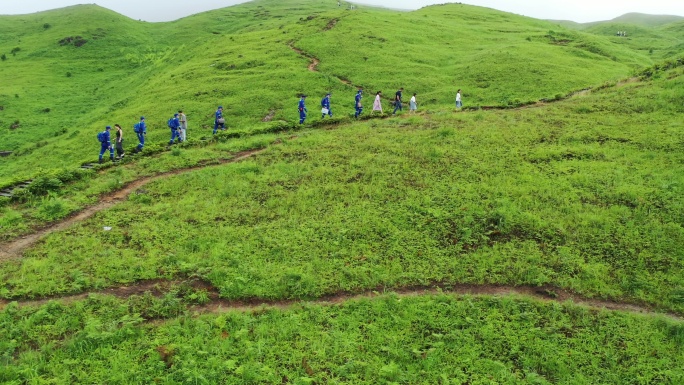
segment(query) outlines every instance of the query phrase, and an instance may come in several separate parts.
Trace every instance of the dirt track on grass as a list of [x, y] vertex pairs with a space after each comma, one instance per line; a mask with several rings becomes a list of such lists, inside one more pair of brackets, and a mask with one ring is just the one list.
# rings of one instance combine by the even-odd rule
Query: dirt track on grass
[[37, 231], [14, 240], [0, 245], [0, 262], [8, 260], [20, 258], [24, 250], [32, 246], [48, 234], [66, 229], [76, 223], [86, 220], [101, 211], [109, 208], [125, 199], [132, 193], [151, 182], [161, 179], [209, 167], [238, 162], [258, 154], [264, 151], [264, 149], [257, 149], [241, 152], [236, 154], [231, 158], [219, 160], [217, 163], [205, 164], [188, 168], [175, 170], [136, 180], [127, 184], [121, 189], [101, 197], [99, 202], [80, 211], [63, 220], [45, 227]]
[[[544, 302], [567, 303], [595, 310], [609, 310], [649, 316], [659, 316], [675, 321], [684, 321], [681, 315], [672, 313], [660, 312], [646, 305], [587, 298], [553, 286], [511, 286], [460, 284], [448, 285], [444, 284], [391, 288], [381, 288], [356, 292], [342, 292], [311, 299], [272, 300], [256, 298], [233, 300], [220, 298], [220, 292], [209, 283], [199, 280], [174, 281], [162, 280], [148, 280], [129, 285], [114, 287], [100, 291], [69, 295], [49, 297], [35, 300], [27, 299], [16, 300], [19, 306], [39, 306], [52, 301], [67, 303], [86, 299], [90, 294], [111, 295], [125, 300], [135, 295], [142, 295], [146, 293], [160, 297], [176, 288], [184, 287], [207, 292], [208, 303], [190, 306], [188, 310], [197, 314], [213, 314], [232, 311], [251, 312], [273, 309], [278, 310], [289, 310], [308, 304], [327, 306], [339, 305], [349, 301], [375, 298], [392, 292], [401, 298], [436, 295], [463, 296], [483, 296], [510, 297], [524, 299], [531, 299]], [[10, 301], [0, 299], [0, 309], [4, 308]]]

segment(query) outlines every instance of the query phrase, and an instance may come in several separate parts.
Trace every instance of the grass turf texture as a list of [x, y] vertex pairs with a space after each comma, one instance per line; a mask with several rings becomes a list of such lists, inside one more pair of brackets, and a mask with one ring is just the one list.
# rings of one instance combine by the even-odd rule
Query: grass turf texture
[[[402, 85], [408, 93], [417, 92], [423, 107], [450, 106], [457, 87], [464, 90], [465, 105], [522, 103], [547, 98], [629, 75], [634, 69], [652, 64], [654, 58], [640, 47], [625, 46], [608, 37], [568, 30], [547, 22], [465, 5], [434, 6], [410, 13], [364, 8], [355, 11], [339, 10], [335, 4], [309, 0], [297, 2], [263, 0], [193, 16], [170, 23], [137, 22], [95, 6], [81, 6], [23, 16], [2, 16], [0, 26], [0, 52], [7, 52], [7, 60], [0, 62], [0, 73], [5, 80], [0, 98], [0, 126], [3, 131], [3, 150], [15, 150], [14, 156], [0, 159], [0, 185], [34, 177], [40, 172], [72, 167], [94, 159], [99, 147], [94, 135], [107, 124], [120, 123], [126, 131], [126, 146], [130, 149], [136, 144], [131, 128], [141, 114], [147, 116], [150, 127], [149, 143], [165, 143], [170, 135], [164, 123], [179, 108], [188, 114], [191, 138], [208, 134], [216, 106], [225, 105], [230, 129], [260, 129], [264, 117], [273, 113], [276, 120], [296, 120], [297, 93], [310, 93], [310, 111], [315, 111], [319, 97], [327, 91], [333, 91], [333, 111], [341, 116], [351, 113], [354, 89], [340, 81], [340, 77], [365, 87], [368, 101], [372, 92], [382, 88], [388, 96]], [[664, 50], [682, 38], [681, 27], [658, 31]], [[320, 59], [319, 74], [307, 70], [307, 58], [291, 50], [291, 44]], [[80, 37], [87, 42], [79, 47], [76, 40], [61, 46], [62, 39]]]
[[[255, 159], [220, 168], [202, 170], [155, 182], [117, 207], [65, 232], [53, 234], [19, 260], [0, 265], [4, 287], [0, 293], [5, 298], [77, 292], [145, 279], [198, 275], [214, 284], [226, 298], [309, 298], [342, 291], [439, 283], [551, 284], [589, 296], [640, 302], [679, 313], [683, 311], [681, 200], [679, 192], [682, 135], [678, 128], [683, 77], [681, 67], [649, 83], [634, 83], [556, 104], [513, 111], [453, 113], [436, 112], [418, 116], [366, 121], [327, 131], [302, 131], [299, 138], [273, 147]], [[110, 233], [101, 231], [103, 225], [115, 227]]]
[[[303, 305], [281, 310], [264, 310], [246, 314], [236, 312], [192, 317], [177, 297], [169, 296], [159, 299], [134, 297], [125, 302], [106, 296], [92, 296], [86, 300], [65, 305], [52, 303], [36, 308], [20, 308], [11, 304], [0, 313], [0, 330], [5, 337], [0, 345], [0, 380], [9, 384], [55, 382], [92, 382], [116, 384], [160, 383], [295, 384], [327, 383], [332, 384], [595, 384], [677, 384], [684, 380], [684, 330], [681, 323], [614, 312], [594, 311], [569, 305], [549, 304], [508, 298], [454, 297], [443, 295], [404, 297], [387, 295], [373, 299], [356, 300], [333, 306]], [[178, 316], [175, 320], [146, 323], [141, 315], [152, 311]]]
[[[408, 13], [370, 9], [348, 12], [322, 2], [259, 1], [165, 23], [139, 23], [92, 6], [0, 19], [0, 49], [9, 52], [0, 72], [8, 81], [0, 96], [0, 127], [21, 122], [2, 139], [16, 155], [0, 160], [0, 185], [94, 160], [97, 128], [119, 121], [128, 131], [141, 114], [149, 117], [151, 143], [167, 141], [166, 119], [180, 107], [189, 114], [191, 139], [207, 134], [216, 105], [228, 106], [231, 128], [243, 136], [205, 145], [195, 144], [84, 175], [44, 196], [29, 197], [22, 203], [1, 201], [0, 232], [7, 240], [96, 201], [98, 196], [139, 177], [213, 161], [245, 149], [269, 147], [257, 158], [156, 181], [121, 204], [67, 230], [50, 235], [18, 260], [0, 262], [1, 298], [41, 297], [82, 292], [150, 279], [200, 278], [213, 284], [224, 298], [316, 298], [329, 293], [411, 285], [482, 283], [557, 286], [588, 296], [640, 303], [662, 310], [684, 314], [681, 150], [682, 68], [652, 73], [651, 80], [612, 87], [616, 81], [679, 50], [680, 24], [645, 29], [659, 44], [652, 54], [645, 36], [628, 40], [562, 29], [553, 24], [463, 5], [438, 6]], [[121, 383], [469, 383], [473, 384], [682, 383], [682, 331], [680, 322], [526, 300], [440, 296], [367, 299], [330, 307], [311, 305], [246, 314], [233, 313], [197, 316], [187, 306], [204, 301], [206, 293], [170, 293], [157, 298], [150, 295], [119, 300], [96, 294], [84, 301], [29, 307], [8, 304], [0, 313], [0, 381], [9, 383], [74, 382]], [[340, 79], [391, 95], [399, 85], [419, 94], [421, 115], [350, 123], [346, 117], [329, 126], [304, 127], [296, 139], [286, 140], [291, 134], [263, 134], [296, 118], [296, 94], [333, 92], [333, 109], [338, 117], [349, 113], [354, 90]], [[466, 105], [514, 105], [605, 83], [609, 88], [551, 105], [516, 110], [452, 112], [451, 101], [456, 88], [465, 89]], [[290, 44], [321, 60], [317, 72], [307, 71], [308, 58], [293, 51]], [[60, 38], [82, 35], [89, 41], [80, 47], [58, 45]], [[315, 122], [318, 97], [308, 101]], [[276, 123], [259, 121], [273, 111]]]

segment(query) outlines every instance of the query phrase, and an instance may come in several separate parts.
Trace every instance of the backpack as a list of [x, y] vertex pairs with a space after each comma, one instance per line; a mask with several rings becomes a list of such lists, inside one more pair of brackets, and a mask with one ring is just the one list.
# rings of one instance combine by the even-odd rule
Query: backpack
[[100, 143], [104, 143], [106, 140], [106, 131], [102, 132], [100, 132], [97, 134], [97, 138]]
[[141, 126], [140, 128], [141, 124], [140, 123], [136, 123], [134, 126], [134, 132], [137, 133], [141, 133]]
[[167, 123], [167, 126], [172, 129], [176, 128], [174, 124], [174, 118], [170, 118]]

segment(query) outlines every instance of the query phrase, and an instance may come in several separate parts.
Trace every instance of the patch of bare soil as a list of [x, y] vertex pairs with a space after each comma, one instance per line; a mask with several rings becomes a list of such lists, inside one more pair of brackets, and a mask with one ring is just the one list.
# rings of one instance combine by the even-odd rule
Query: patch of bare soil
[[275, 116], [276, 112], [276, 110], [275, 109], [271, 109], [268, 113], [262, 120], [262, 122], [271, 122]]
[[339, 19], [334, 18], [330, 20], [328, 24], [324, 27], [324, 31], [330, 30], [335, 27], [335, 26], [339, 20]]
[[[190, 310], [197, 314], [218, 313], [233, 311], [248, 312], [259, 312], [270, 309], [285, 310], [296, 308], [306, 304], [329, 306], [339, 305], [349, 301], [373, 298], [391, 293], [403, 298], [433, 295], [515, 297], [523, 299], [532, 299], [545, 302], [567, 303], [592, 309], [616, 311], [653, 316], [658, 315], [677, 321], [684, 321], [680, 315], [676, 314], [659, 312], [646, 305], [608, 300], [586, 298], [554, 286], [511, 286], [462, 284], [396, 288], [382, 288], [356, 293], [342, 292], [311, 300], [271, 300], [256, 298], [233, 300], [221, 298], [219, 291], [209, 283], [201, 280], [192, 279], [171, 281], [159, 280], [142, 281], [132, 285], [114, 287], [100, 291], [73, 295], [49, 297], [37, 300], [17, 300], [19, 306], [38, 306], [53, 300], [68, 303], [84, 299], [91, 294], [106, 294], [125, 299], [131, 296], [149, 293], [159, 297], [182, 285], [207, 292], [210, 300], [207, 304], [191, 306]], [[0, 300], [0, 308], [4, 307], [9, 301]]]

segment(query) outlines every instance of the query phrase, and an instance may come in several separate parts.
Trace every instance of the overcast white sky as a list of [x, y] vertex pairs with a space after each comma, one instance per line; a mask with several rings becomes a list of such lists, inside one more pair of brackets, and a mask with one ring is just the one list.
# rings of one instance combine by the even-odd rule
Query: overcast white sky
[[[462, 3], [484, 6], [542, 19], [561, 19], [582, 22], [608, 20], [629, 12], [638, 12], [652, 14], [664, 14], [684, 16], [684, 0], [621, 0], [617, 1], [597, 0], [463, 0]], [[244, 0], [96, 0], [95, 3], [135, 19], [150, 21], [166, 21], [180, 18], [192, 14], [245, 2]], [[82, 3], [86, 1], [70, 0], [0, 0], [0, 14], [19, 14], [30, 13]], [[357, 3], [363, 3], [403, 9], [416, 9], [427, 5], [447, 2], [447, 0], [357, 0]], [[336, 5], [337, 0], [320, 0], [330, 2]]]

